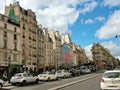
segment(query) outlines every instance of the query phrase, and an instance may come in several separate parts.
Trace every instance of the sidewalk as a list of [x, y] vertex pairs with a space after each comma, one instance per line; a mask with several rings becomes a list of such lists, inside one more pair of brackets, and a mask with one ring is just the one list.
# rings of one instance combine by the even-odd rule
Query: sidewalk
[[5, 82], [4, 80], [4, 84], [3, 87], [10, 86], [11, 86], [11, 82], [10, 84], [9, 81], [7, 81]]

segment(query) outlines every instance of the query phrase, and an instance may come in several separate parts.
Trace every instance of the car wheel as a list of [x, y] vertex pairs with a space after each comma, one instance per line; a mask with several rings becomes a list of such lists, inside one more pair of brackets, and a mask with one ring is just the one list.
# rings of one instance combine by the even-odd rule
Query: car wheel
[[13, 83], [11, 84], [14, 86], [17, 84]]
[[26, 82], [25, 79], [22, 83], [22, 85], [26, 85]]
[[50, 77], [48, 77], [47, 81], [50, 81]]
[[58, 80], [58, 76], [57, 75], [56, 80]]
[[39, 82], [38, 78], [37, 80], [36, 78], [36, 84], [40, 83]]
[[0, 84], [0, 89], [2, 89], [2, 84]]

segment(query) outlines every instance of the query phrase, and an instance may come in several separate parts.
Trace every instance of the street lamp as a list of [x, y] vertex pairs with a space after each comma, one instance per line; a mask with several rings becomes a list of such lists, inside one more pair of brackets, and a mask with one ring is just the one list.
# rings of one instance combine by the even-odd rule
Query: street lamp
[[11, 54], [12, 52], [11, 51], [9, 52], [10, 54], [8, 57], [8, 77], [10, 83], [10, 71], [11, 59]]
[[120, 37], [120, 35], [116, 35], [115, 38], [116, 38]]

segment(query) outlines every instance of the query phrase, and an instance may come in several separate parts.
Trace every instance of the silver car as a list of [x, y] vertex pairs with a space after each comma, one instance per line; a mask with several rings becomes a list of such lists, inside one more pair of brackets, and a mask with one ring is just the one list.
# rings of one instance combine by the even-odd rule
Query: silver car
[[23, 84], [24, 85], [28, 83], [38, 83], [39, 81], [38, 77], [36, 76], [31, 75], [33, 74], [27, 73], [18, 73], [16, 74], [12, 77], [10, 81], [12, 84], [12, 85], [19, 84]]
[[65, 70], [60, 70], [56, 71], [55, 75], [56, 75], [60, 78], [68, 78], [69, 77], [70, 78], [71, 77], [71, 73], [69, 71]]
[[44, 81], [57, 80], [58, 78], [59, 77], [51, 72], [46, 71], [48, 72], [43, 72], [43, 73], [38, 75], [38, 77], [40, 81]]

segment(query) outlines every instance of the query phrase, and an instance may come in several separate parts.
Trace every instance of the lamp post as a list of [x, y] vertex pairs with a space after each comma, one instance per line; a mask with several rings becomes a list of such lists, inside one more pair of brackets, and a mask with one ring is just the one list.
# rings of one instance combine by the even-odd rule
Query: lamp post
[[115, 38], [120, 38], [120, 34], [118, 35], [116, 35]]
[[11, 59], [11, 54], [12, 52], [11, 51], [9, 52], [10, 54], [8, 57], [8, 77], [10, 83], [10, 71]]
[[116, 35], [115, 38], [116, 38], [120, 37], [120, 35]]

